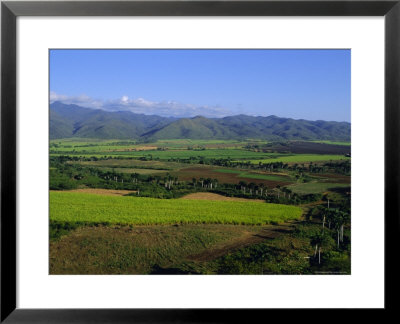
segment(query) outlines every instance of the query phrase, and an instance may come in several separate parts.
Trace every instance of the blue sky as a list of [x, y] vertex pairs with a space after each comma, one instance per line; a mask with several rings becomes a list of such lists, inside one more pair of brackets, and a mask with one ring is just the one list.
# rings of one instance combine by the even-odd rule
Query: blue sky
[[129, 110], [136, 113], [155, 114], [164, 116], [189, 117], [199, 115], [214, 117], [239, 114], [288, 117], [297, 119], [350, 121], [350, 68], [351, 57], [350, 50], [50, 50], [50, 100], [77, 104], [88, 107], [109, 110]]

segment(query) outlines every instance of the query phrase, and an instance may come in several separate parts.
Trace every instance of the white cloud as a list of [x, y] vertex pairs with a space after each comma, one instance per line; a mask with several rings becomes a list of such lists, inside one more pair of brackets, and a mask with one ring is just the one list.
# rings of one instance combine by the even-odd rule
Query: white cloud
[[81, 105], [88, 108], [101, 109], [102, 109], [103, 103], [101, 100], [95, 100], [86, 95], [83, 94], [78, 96], [68, 96], [56, 93], [51, 91], [50, 94], [50, 103], [57, 101], [60, 101], [66, 104], [72, 104]]
[[72, 96], [61, 95], [54, 92], [50, 92], [50, 103], [58, 101], [68, 104], [74, 104], [89, 108], [100, 109], [108, 111], [129, 111], [140, 114], [166, 116], [179, 117], [193, 117], [199, 115], [207, 117], [222, 117], [233, 114], [230, 110], [217, 106], [196, 106], [196, 105], [180, 103], [175, 101], [163, 101], [159, 102], [151, 101], [142, 98], [130, 99], [126, 94], [119, 99], [113, 100], [105, 100], [94, 99], [86, 95]]

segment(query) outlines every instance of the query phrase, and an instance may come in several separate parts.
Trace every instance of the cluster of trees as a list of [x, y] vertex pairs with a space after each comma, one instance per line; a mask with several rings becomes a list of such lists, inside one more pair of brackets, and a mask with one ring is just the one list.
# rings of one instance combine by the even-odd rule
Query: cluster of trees
[[337, 246], [339, 250], [341, 242], [342, 244], [344, 240], [344, 226], [350, 222], [350, 215], [346, 212], [336, 208], [324, 208], [322, 211], [322, 234], [325, 234], [325, 229], [326, 223], [329, 230], [332, 229], [337, 233]]
[[197, 180], [196, 178], [192, 178], [192, 183], [194, 188], [201, 186], [201, 188], [213, 190], [218, 188], [218, 179], [204, 178], [201, 177]]
[[[351, 171], [351, 164], [350, 160], [340, 161], [333, 161], [322, 163], [315, 163], [311, 162], [307, 164], [304, 163], [300, 164], [296, 163], [289, 165], [288, 163], [278, 162], [263, 163], [262, 161], [256, 164], [243, 160], [239, 161], [235, 161], [230, 158], [208, 158], [200, 156], [195, 157], [183, 158], [170, 158], [166, 160], [169, 162], [174, 162], [194, 164], [205, 164], [226, 167], [246, 169], [267, 171], [271, 172], [290, 171], [295, 171], [300, 178], [306, 173], [337, 173], [346, 175], [350, 175]], [[95, 161], [115, 159], [121, 159], [117, 156], [103, 156], [99, 157], [95, 156], [75, 156], [62, 155], [55, 157], [61, 161], [59, 162], [72, 161]], [[125, 157], [123, 159], [147, 161], [158, 160], [160, 159], [150, 154], [146, 156], [140, 157]], [[203, 150], [203, 148], [199, 149], [198, 150]]]
[[169, 162], [175, 162], [197, 164], [205, 164], [225, 167], [247, 169], [273, 172], [288, 171], [293, 171], [300, 175], [300, 176], [305, 173], [338, 173], [346, 175], [350, 175], [351, 169], [351, 163], [349, 160], [343, 161], [319, 163], [315, 163], [311, 162], [307, 164], [306, 163], [298, 164], [299, 163], [291, 164], [280, 162], [275, 162], [265, 163], [261, 161], [257, 164], [255, 164], [250, 161], [243, 160], [239, 161], [235, 161], [230, 158], [207, 158], [198, 156], [200, 157], [192, 157], [183, 159], [177, 158], [168, 159]]
[[[345, 235], [345, 228], [350, 226], [350, 210], [345, 207], [341, 209], [336, 206], [344, 206], [347, 204], [338, 203], [335, 201], [329, 205], [330, 200], [324, 197], [328, 204], [328, 206], [320, 206], [310, 209], [307, 216], [309, 221], [314, 218], [319, 218], [320, 228], [311, 235], [310, 236], [310, 243], [314, 248], [313, 260], [316, 264], [320, 265], [322, 261], [321, 256], [321, 252], [327, 252], [333, 249], [337, 252], [346, 252], [349, 248], [350, 240], [349, 233]], [[327, 253], [324, 257], [327, 259], [329, 255]]]
[[[347, 228], [344, 232], [342, 241], [339, 249], [336, 242], [333, 222], [331, 223], [332, 229], [327, 229], [322, 233], [321, 226], [312, 222], [304, 222], [295, 226], [295, 230], [287, 235], [283, 235], [274, 239], [239, 249], [216, 260], [217, 268], [217, 272], [221, 274], [236, 274], [240, 273], [263, 274], [311, 274], [334, 273], [338, 274], [343, 273], [350, 274], [350, 233]], [[341, 226], [339, 221], [337, 226]]]
[[64, 159], [60, 157], [51, 160], [50, 177], [50, 190], [64, 190], [77, 188], [79, 186], [84, 186], [94, 188], [119, 189], [136, 191], [136, 195], [141, 196], [161, 198], [175, 198], [191, 192], [211, 191], [225, 196], [246, 198], [251, 199], [261, 199], [272, 203], [291, 204], [295, 205], [319, 200], [322, 196], [317, 194], [299, 195], [293, 192], [289, 189], [278, 185], [274, 188], [268, 188], [263, 184], [249, 183], [242, 181], [237, 184], [233, 184], [219, 183], [217, 179], [205, 178], [193, 178], [192, 181], [178, 181], [177, 177], [168, 173], [162, 176], [158, 175], [144, 175], [136, 173], [131, 174], [118, 172], [114, 170], [103, 170], [93, 167], [85, 167], [75, 164], [63, 163]]
[[346, 161], [332, 162], [328, 162], [324, 164], [325, 168], [326, 166], [330, 172], [332, 172], [346, 175], [350, 175], [351, 173], [351, 164], [350, 160], [344, 160]]
[[199, 151], [203, 151], [207, 149], [203, 146], [189, 146], [188, 145], [187, 150]]
[[111, 156], [105, 156], [101, 157], [91, 156], [92, 157], [86, 156], [76, 156], [64, 155], [60, 155], [58, 156], [54, 156], [50, 157], [50, 163], [54, 165], [64, 163], [68, 161], [78, 162], [83, 161], [90, 161], [109, 160], [114, 158]]
[[69, 190], [77, 188], [78, 184], [71, 176], [66, 173], [61, 172], [58, 170], [54, 169], [50, 169], [50, 182], [49, 184], [50, 190]]

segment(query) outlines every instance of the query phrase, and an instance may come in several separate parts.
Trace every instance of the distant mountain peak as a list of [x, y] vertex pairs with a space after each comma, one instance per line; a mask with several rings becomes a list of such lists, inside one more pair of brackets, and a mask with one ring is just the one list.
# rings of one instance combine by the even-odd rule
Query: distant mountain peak
[[207, 118], [201, 115], [196, 115], [198, 116], [195, 116], [191, 118], [190, 119], [194, 121], [197, 121], [195, 120], [199, 121], [212, 120], [215, 118]]

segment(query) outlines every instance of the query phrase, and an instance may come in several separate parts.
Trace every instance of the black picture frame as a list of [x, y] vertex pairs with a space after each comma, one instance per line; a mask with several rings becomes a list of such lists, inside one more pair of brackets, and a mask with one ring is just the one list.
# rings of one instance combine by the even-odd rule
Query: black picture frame
[[361, 1], [353, 0], [346, 1], [324, 0], [301, 1], [297, 0], [262, 0], [258, 1], [89, 1], [2, 1], [1, 6], [1, 243], [1, 322], [10, 323], [87, 323], [91, 322], [112, 323], [174, 322], [180, 323], [215, 322], [235, 322], [244, 316], [255, 319], [267, 310], [241, 310], [215, 309], [211, 310], [163, 309], [17, 309], [16, 274], [16, 162], [16, 17], [21, 16], [385, 16], [385, 22], [385, 310], [395, 310], [397, 302], [394, 297], [399, 283], [395, 260], [398, 254], [396, 239], [399, 234], [399, 214], [400, 208], [399, 182], [400, 178], [399, 167], [400, 145], [399, 139], [400, 119], [400, 0]]

